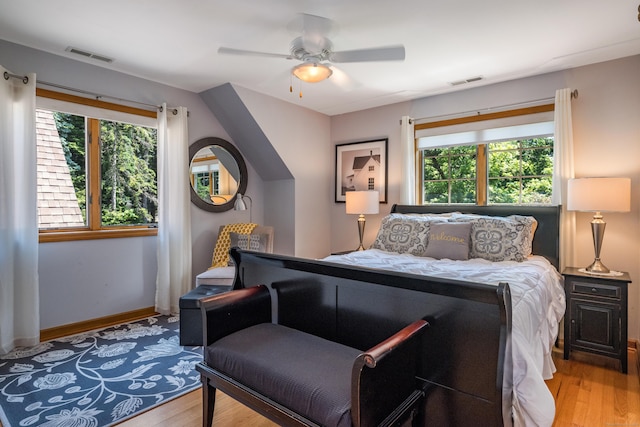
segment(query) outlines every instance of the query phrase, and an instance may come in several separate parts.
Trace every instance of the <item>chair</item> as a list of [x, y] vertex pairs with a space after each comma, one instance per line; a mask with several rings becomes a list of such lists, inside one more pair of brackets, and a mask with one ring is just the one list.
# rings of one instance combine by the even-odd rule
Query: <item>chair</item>
[[202, 346], [202, 316], [200, 310], [199, 303], [203, 298], [231, 290], [235, 276], [235, 266], [230, 265], [229, 248], [236, 246], [244, 249], [270, 253], [273, 253], [273, 238], [274, 230], [272, 226], [263, 226], [255, 224], [238, 223], [224, 225], [220, 227], [212, 258], [212, 263], [210, 268], [196, 276], [196, 288], [184, 295], [179, 299], [180, 319], [180, 345]]
[[[264, 226], [252, 224], [230, 224], [220, 227], [218, 235], [218, 239], [215, 246], [211, 267], [205, 271], [196, 276], [196, 287], [203, 285], [232, 286], [235, 275], [235, 267], [229, 264], [229, 259], [228, 252], [231, 247], [236, 246], [246, 249], [269, 253], [273, 253], [273, 235], [274, 231], [272, 226]], [[249, 234], [255, 236], [265, 236], [264, 248], [258, 242], [258, 247], [250, 248], [252, 241], [245, 239], [241, 241], [236, 245], [232, 244], [230, 234], [237, 230], [250, 225], [254, 226]]]

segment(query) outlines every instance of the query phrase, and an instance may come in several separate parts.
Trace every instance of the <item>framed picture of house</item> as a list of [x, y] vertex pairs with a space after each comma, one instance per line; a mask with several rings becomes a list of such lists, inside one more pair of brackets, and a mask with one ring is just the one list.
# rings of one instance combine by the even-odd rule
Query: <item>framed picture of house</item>
[[380, 195], [380, 203], [387, 203], [387, 154], [388, 138], [341, 144], [336, 145], [335, 193], [335, 203], [346, 202], [346, 191], [378, 190]]

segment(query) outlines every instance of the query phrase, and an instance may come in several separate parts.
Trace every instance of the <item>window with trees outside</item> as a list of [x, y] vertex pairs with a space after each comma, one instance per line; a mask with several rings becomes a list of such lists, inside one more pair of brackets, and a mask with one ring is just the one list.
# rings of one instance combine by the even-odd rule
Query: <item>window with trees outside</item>
[[158, 198], [156, 173], [157, 145], [156, 112], [144, 110], [38, 89], [36, 120], [37, 148], [38, 217], [41, 241], [52, 241], [152, 235], [157, 233]]
[[422, 204], [438, 203], [443, 204], [552, 204], [553, 155], [554, 143], [553, 104], [538, 107], [491, 114], [486, 118], [475, 117], [444, 122], [415, 125], [416, 141], [419, 155], [418, 192]]

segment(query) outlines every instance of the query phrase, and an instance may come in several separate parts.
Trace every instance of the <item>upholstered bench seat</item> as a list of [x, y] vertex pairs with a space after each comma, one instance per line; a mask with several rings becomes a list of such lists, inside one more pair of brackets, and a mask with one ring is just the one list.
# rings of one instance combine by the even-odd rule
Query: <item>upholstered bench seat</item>
[[277, 324], [262, 323], [239, 331], [218, 340], [206, 348], [208, 365], [256, 391], [299, 413], [304, 414], [317, 423], [326, 426], [351, 426], [351, 379], [353, 363], [361, 351], [328, 340]]
[[196, 286], [205, 285], [211, 285], [228, 286], [230, 290], [234, 280], [235, 276], [235, 267], [231, 266], [225, 267], [212, 268], [207, 270], [201, 273], [196, 276]]
[[[285, 298], [276, 290], [277, 301], [273, 301], [270, 289], [263, 284], [235, 290], [201, 300], [200, 304], [203, 316], [204, 361], [195, 366], [201, 375], [203, 404], [203, 427], [212, 427], [215, 409], [216, 391], [219, 390], [280, 425], [300, 427], [320, 426], [333, 427], [353, 426], [362, 427], [408, 425], [412, 420], [420, 417], [420, 405], [425, 392], [416, 377], [418, 347], [427, 322], [420, 318], [383, 340], [364, 351], [358, 350], [357, 340], [346, 342], [331, 339], [331, 333], [318, 335], [301, 327], [276, 323], [273, 315], [274, 304], [298, 298]], [[354, 331], [358, 336], [371, 333], [366, 327]], [[284, 304], [278, 306], [280, 314], [286, 311]], [[298, 290], [302, 293], [308, 288], [302, 285]], [[236, 258], [238, 250], [232, 249], [231, 254]]]

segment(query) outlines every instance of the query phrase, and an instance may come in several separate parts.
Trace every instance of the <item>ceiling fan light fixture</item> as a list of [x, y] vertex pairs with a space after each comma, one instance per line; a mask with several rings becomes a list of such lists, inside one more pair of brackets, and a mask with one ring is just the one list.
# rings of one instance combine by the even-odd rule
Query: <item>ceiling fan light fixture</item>
[[322, 81], [328, 79], [333, 73], [330, 67], [326, 66], [326, 65], [314, 62], [308, 62], [299, 65], [293, 68], [292, 72], [294, 76], [303, 81], [309, 83], [314, 83]]

